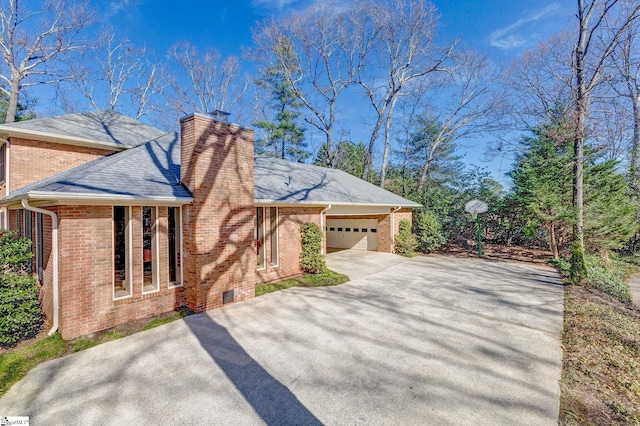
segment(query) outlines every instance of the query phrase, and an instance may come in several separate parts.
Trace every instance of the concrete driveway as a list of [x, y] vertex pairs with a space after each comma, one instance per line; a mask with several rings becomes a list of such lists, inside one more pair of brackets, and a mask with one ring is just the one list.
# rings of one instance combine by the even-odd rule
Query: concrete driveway
[[0, 399], [0, 415], [29, 415], [32, 425], [147, 424], [326, 425], [471, 425], [557, 425], [561, 363], [560, 335], [562, 327], [563, 291], [555, 271], [545, 267], [438, 256], [419, 257], [409, 260], [376, 253], [341, 253], [328, 256], [333, 267], [362, 277], [338, 287], [312, 289], [294, 288], [198, 315], [40, 365]]

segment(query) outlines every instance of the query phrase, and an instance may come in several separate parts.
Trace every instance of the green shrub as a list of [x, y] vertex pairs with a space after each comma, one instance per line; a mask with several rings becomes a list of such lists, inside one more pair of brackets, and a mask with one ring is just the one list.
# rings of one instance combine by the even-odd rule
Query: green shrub
[[585, 286], [597, 289], [618, 299], [624, 303], [631, 303], [631, 297], [629, 287], [625, 280], [635, 268], [631, 265], [617, 258], [611, 259], [604, 259], [600, 256], [592, 255], [585, 256], [585, 263], [587, 275], [584, 281]]
[[571, 256], [570, 263], [570, 284], [579, 284], [583, 281], [587, 274], [585, 263], [585, 255], [583, 250], [578, 242], [574, 242], [572, 246]]
[[321, 228], [317, 225], [313, 223], [307, 223], [301, 226], [301, 238], [302, 250], [300, 260], [300, 266], [303, 272], [310, 274], [321, 274], [325, 272], [327, 268], [322, 250], [323, 234]]
[[28, 262], [32, 256], [30, 249], [31, 244], [29, 240], [18, 238], [12, 232], [2, 231], [0, 238], [0, 271], [4, 271], [0, 276], [0, 347], [10, 347], [22, 340], [35, 336], [39, 331], [42, 325], [43, 317], [38, 300], [39, 291], [34, 277], [27, 269]]
[[17, 238], [16, 233], [12, 231], [0, 230], [0, 272], [5, 271], [21, 272], [26, 270], [29, 261], [33, 255], [31, 252], [31, 241], [23, 238]]
[[417, 243], [417, 251], [424, 253], [428, 253], [436, 250], [446, 243], [446, 238], [443, 233], [441, 223], [433, 212], [428, 210], [419, 213], [415, 219], [414, 224], [414, 232]]
[[414, 236], [411, 232], [411, 223], [406, 219], [402, 219], [399, 224], [399, 231], [395, 238], [395, 253], [408, 257], [412, 257], [415, 255], [414, 252], [418, 244]]

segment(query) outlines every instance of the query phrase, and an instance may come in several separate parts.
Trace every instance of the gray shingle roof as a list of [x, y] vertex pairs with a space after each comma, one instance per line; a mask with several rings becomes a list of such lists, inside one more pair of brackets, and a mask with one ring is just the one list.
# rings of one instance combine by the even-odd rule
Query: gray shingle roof
[[360, 179], [340, 170], [332, 169], [305, 164], [296, 163], [281, 159], [259, 156], [254, 159], [255, 169], [255, 202], [264, 202], [322, 204], [349, 205], [353, 204], [416, 207], [420, 205]]
[[74, 197], [91, 198], [141, 199], [178, 200], [189, 203], [191, 196], [182, 186], [177, 184], [180, 174], [180, 144], [177, 134], [166, 134], [161, 137], [125, 151], [100, 158], [12, 192], [8, 199], [19, 199], [28, 193], [33, 196], [56, 198], [62, 199]]
[[36, 119], [13, 123], [0, 124], [0, 133], [6, 133], [10, 135], [29, 134], [36, 134], [60, 136], [69, 138], [93, 141], [99, 144], [114, 145], [126, 148], [132, 147], [162, 136], [165, 132], [140, 122], [117, 112], [109, 110], [66, 115], [57, 117]]
[[[183, 186], [177, 184], [180, 174], [180, 140], [177, 134], [168, 134], [113, 111], [102, 111], [93, 113], [79, 114], [0, 125], [0, 131], [19, 128], [33, 131], [48, 132], [60, 138], [69, 137], [91, 138], [116, 143], [123, 147], [134, 147], [90, 162], [12, 192], [7, 201], [26, 197], [45, 199], [154, 199], [169, 202], [191, 202], [191, 196]], [[415, 207], [420, 205], [339, 170], [331, 169], [274, 158], [258, 156], [254, 159], [255, 181], [255, 201], [259, 203], [334, 205], [363, 205]]]

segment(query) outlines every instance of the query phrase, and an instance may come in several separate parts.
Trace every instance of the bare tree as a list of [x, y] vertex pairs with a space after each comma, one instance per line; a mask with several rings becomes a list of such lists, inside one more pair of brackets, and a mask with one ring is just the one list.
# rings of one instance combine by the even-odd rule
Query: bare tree
[[106, 31], [99, 39], [96, 45], [91, 49], [85, 49], [81, 62], [74, 66], [76, 73], [72, 83], [88, 101], [91, 108], [99, 110], [104, 109], [114, 110], [119, 109], [129, 112], [137, 119], [159, 109], [158, 102], [167, 84], [157, 75], [160, 73], [159, 66], [146, 59], [147, 53], [145, 48], [137, 48], [125, 38], [117, 39], [114, 31]]
[[437, 71], [445, 71], [445, 62], [450, 58], [455, 44], [442, 48], [435, 45], [435, 34], [438, 18], [434, 6], [430, 3], [420, 0], [394, 0], [379, 2], [363, 2], [354, 15], [354, 20], [359, 23], [356, 28], [372, 28], [372, 33], [376, 36], [371, 40], [372, 51], [368, 58], [367, 67], [360, 67], [356, 82], [362, 87], [374, 110], [375, 118], [368, 144], [368, 155], [363, 172], [362, 179], [368, 178], [372, 163], [375, 144], [383, 123], [385, 139], [380, 186], [384, 187], [386, 170], [390, 149], [390, 128], [394, 110], [398, 97], [410, 87], [409, 83]]
[[85, 44], [77, 39], [83, 29], [93, 21], [93, 15], [89, 10], [86, 1], [66, 0], [48, 0], [42, 3], [39, 10], [30, 11], [22, 7], [24, 3], [17, 0], [3, 0], [0, 9], [0, 48], [3, 61], [0, 79], [4, 84], [0, 89], [8, 95], [8, 104], [5, 122], [14, 122], [18, 105], [18, 97], [25, 87], [41, 84], [50, 84], [74, 77], [59, 66], [62, 60], [74, 51], [82, 49]]
[[[631, 107], [631, 121], [633, 125], [629, 164], [629, 182], [636, 191], [640, 189], [639, 157], [640, 153], [640, 25], [636, 22], [632, 25], [628, 25], [625, 31], [619, 39], [611, 56], [612, 73], [607, 77], [612, 89], [617, 95], [628, 100]], [[609, 29], [615, 31], [614, 27]]]
[[506, 86], [510, 89], [509, 102], [504, 103], [503, 116], [512, 118], [512, 127], [524, 130], [532, 128], [539, 125], [541, 121], [550, 122], [559, 112], [562, 116], [571, 108], [573, 84], [572, 67], [572, 53], [573, 45], [572, 34], [567, 30], [553, 36], [548, 40], [540, 43], [533, 49], [522, 54], [511, 63], [506, 76]]
[[[574, 227], [574, 247], [572, 259], [572, 282], [578, 282], [585, 275], [584, 258], [584, 143], [586, 135], [586, 119], [588, 115], [591, 95], [595, 88], [602, 80], [602, 72], [606, 62], [630, 25], [640, 17], [640, 3], [621, 0], [578, 0], [578, 37], [574, 52], [573, 73], [575, 80], [575, 87], [573, 105], [575, 120], [574, 151], [574, 167], [573, 204], [576, 216]], [[605, 22], [610, 31], [604, 31]], [[630, 7], [623, 7], [628, 3]]]
[[173, 68], [167, 76], [167, 84], [166, 99], [179, 115], [195, 112], [206, 113], [215, 110], [227, 111], [237, 104], [244, 95], [248, 86], [247, 79], [240, 79], [240, 60], [236, 57], [232, 56], [223, 60], [220, 54], [214, 49], [207, 49], [204, 53], [200, 53], [196, 47], [187, 42], [181, 42], [172, 46], [168, 54], [168, 58]]
[[333, 133], [338, 113], [336, 106], [341, 94], [352, 85], [366, 53], [369, 35], [364, 27], [354, 32], [348, 12], [352, 10], [347, 6], [340, 6], [334, 3], [318, 3], [301, 13], [263, 23], [254, 32], [254, 41], [257, 49], [251, 53], [253, 58], [259, 61], [263, 69], [272, 68], [281, 74], [293, 92], [308, 112], [305, 121], [322, 133], [325, 137], [325, 146], [323, 150], [323, 161], [326, 166], [334, 167]]
[[458, 67], [451, 72], [448, 83], [442, 89], [443, 94], [440, 98], [440, 107], [426, 105], [426, 112], [427, 120], [436, 124], [431, 133], [431, 140], [423, 162], [418, 183], [418, 191], [422, 190], [429, 174], [429, 169], [436, 153], [441, 150], [443, 144], [452, 144], [459, 140], [476, 136], [500, 128], [500, 122], [496, 114], [497, 107], [501, 105], [504, 95], [495, 87], [502, 74], [498, 68], [484, 57], [472, 52], [457, 56]]

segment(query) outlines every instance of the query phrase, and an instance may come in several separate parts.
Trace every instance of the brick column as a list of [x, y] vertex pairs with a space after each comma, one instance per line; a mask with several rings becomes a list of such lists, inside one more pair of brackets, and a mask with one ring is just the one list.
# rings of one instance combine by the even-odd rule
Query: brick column
[[181, 179], [193, 193], [194, 201], [183, 209], [184, 261], [184, 281], [187, 306], [195, 312], [201, 312], [222, 306], [224, 292], [230, 290], [234, 291], [234, 302], [253, 297], [255, 293], [256, 272], [253, 152], [253, 132], [228, 123], [219, 122], [206, 115], [194, 114], [181, 120]]

